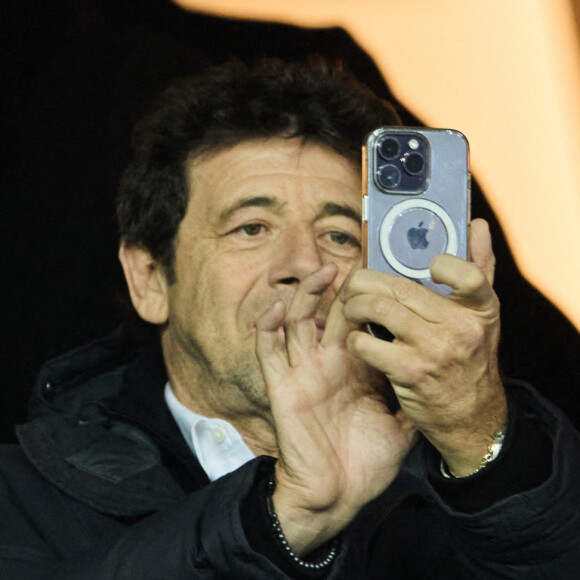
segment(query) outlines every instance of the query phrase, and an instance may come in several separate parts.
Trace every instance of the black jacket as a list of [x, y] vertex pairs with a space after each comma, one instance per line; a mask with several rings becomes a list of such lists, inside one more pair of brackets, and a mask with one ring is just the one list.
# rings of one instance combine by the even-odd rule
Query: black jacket
[[482, 472], [464, 480], [445, 480], [438, 474], [436, 453], [423, 441], [411, 455], [401, 474], [383, 495], [364, 508], [343, 534], [336, 562], [325, 572], [304, 572], [288, 560], [271, 534], [264, 496], [265, 480], [271, 475], [274, 460], [263, 456], [211, 484], [184, 441], [162, 398], [166, 377], [158, 343], [135, 348], [117, 333], [48, 363], [41, 372], [31, 408], [31, 421], [17, 429], [21, 446], [4, 446], [0, 452], [0, 578], [110, 580], [128, 579], [277, 578], [295, 577], [415, 579], [492, 578], [575, 578], [580, 562], [580, 439], [563, 414], [521, 383], [509, 385], [511, 425], [502, 455]]

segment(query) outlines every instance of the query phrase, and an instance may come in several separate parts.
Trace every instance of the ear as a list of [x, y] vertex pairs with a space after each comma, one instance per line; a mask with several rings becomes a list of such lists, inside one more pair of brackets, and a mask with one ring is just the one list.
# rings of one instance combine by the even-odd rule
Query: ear
[[148, 322], [159, 325], [164, 324], [168, 318], [167, 284], [165, 276], [160, 266], [146, 249], [135, 245], [130, 245], [122, 242], [119, 251], [119, 258], [122, 265], [132, 302], [139, 316]]

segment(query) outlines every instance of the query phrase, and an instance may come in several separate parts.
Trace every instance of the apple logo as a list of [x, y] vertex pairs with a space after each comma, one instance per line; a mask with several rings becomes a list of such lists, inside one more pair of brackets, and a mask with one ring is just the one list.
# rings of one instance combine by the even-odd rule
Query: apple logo
[[413, 250], [417, 249], [424, 250], [428, 247], [429, 243], [425, 237], [429, 229], [422, 227], [424, 222], [420, 221], [417, 228], [410, 228], [407, 233], [407, 239], [410, 245]]

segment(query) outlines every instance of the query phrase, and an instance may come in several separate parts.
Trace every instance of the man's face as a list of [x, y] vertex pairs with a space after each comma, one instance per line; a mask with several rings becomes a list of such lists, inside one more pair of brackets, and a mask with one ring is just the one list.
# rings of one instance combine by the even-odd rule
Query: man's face
[[313, 144], [304, 144], [298, 139], [273, 139], [246, 142], [197, 160], [188, 169], [191, 199], [176, 240], [176, 282], [168, 288], [169, 320], [163, 335], [164, 352], [172, 382], [193, 394], [204, 388], [214, 400], [214, 406], [231, 405], [233, 409], [268, 408], [267, 396], [255, 354], [255, 324], [260, 315], [277, 300], [282, 299], [289, 305], [301, 280], [328, 262], [336, 263], [339, 272], [335, 282], [324, 294], [317, 321], [322, 328], [332, 300], [360, 253], [360, 172], [354, 165], [332, 150]]

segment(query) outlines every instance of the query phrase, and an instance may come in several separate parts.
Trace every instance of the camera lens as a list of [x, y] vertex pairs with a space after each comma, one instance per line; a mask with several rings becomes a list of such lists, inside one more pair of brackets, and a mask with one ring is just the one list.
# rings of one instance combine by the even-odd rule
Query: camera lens
[[379, 168], [377, 172], [377, 180], [381, 186], [387, 189], [393, 189], [400, 183], [401, 175], [399, 170], [395, 165], [388, 164]]
[[419, 153], [407, 153], [402, 160], [404, 168], [408, 174], [413, 175], [417, 175], [422, 172], [425, 165], [424, 157]]
[[383, 140], [379, 143], [378, 148], [379, 153], [383, 158], [387, 160], [391, 160], [395, 158], [398, 154], [400, 149], [397, 140], [393, 138], [388, 137]]

